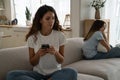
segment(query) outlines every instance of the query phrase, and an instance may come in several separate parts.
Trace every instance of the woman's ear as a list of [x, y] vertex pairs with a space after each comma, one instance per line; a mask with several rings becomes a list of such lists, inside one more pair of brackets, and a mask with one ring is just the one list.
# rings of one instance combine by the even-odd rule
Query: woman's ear
[[104, 32], [105, 29], [104, 26], [100, 28], [100, 31]]
[[101, 31], [102, 31], [102, 27], [98, 30]]
[[39, 21], [42, 25], [42, 19], [41, 19]]
[[39, 22], [42, 23], [41, 19]]

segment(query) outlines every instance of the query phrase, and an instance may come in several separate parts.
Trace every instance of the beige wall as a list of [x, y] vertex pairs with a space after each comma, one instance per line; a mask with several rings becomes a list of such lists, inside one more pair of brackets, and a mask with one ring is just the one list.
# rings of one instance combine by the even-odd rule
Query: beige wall
[[93, 18], [94, 18], [94, 14], [92, 14], [93, 12], [89, 6], [89, 4], [91, 0], [71, 0], [71, 21], [72, 33], [72, 37], [78, 37], [83, 36], [83, 23], [84, 19]]
[[80, 35], [80, 0], [71, 0], [71, 21], [72, 33], [72, 37], [79, 37]]
[[[79, 37], [83, 36], [83, 29], [84, 25], [83, 24], [85, 19], [94, 19], [95, 11], [96, 10], [92, 7], [90, 7], [90, 2], [92, 2], [92, 0], [71, 0], [71, 21], [72, 33], [72, 37]], [[101, 18], [103, 19], [105, 16], [104, 17], [105, 13], [104, 8], [102, 8], [101, 11]]]

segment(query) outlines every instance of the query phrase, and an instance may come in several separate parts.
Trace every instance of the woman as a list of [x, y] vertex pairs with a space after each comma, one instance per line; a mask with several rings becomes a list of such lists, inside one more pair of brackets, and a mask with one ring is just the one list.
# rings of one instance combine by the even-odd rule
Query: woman
[[63, 33], [61, 32], [62, 30], [61, 26], [59, 25], [59, 21], [57, 15], [55, 11], [51, 6], [44, 5], [40, 7], [36, 13], [33, 22], [32, 27], [29, 32], [26, 36], [26, 39], [28, 43], [29, 52], [29, 56], [30, 62], [33, 66], [33, 71], [25, 71], [21, 70], [13, 71], [9, 72], [7, 76], [7, 80], [77, 80], [77, 72], [72, 69], [67, 68], [61, 69], [61, 63], [63, 63], [64, 59], [64, 51], [65, 37]]
[[[106, 23], [104, 21], [100, 20], [96, 20], [96, 22], [95, 20], [89, 31], [87, 35], [84, 39], [84, 44], [82, 48], [84, 56], [86, 59], [99, 59], [114, 58], [119, 58], [120, 56], [120, 48], [117, 47], [111, 48], [109, 44], [105, 35], [104, 31], [106, 27]], [[98, 43], [102, 44], [107, 50], [107, 52], [101, 52], [97, 51], [97, 49]]]

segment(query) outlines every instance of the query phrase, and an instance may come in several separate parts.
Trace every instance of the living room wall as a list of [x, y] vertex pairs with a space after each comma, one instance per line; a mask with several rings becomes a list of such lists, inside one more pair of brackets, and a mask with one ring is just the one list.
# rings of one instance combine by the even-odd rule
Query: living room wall
[[71, 21], [72, 33], [72, 37], [79, 37], [83, 36], [83, 23], [85, 19], [94, 18], [93, 15], [95, 14], [92, 14], [92, 12], [89, 7], [88, 5], [91, 0], [71, 0]]
[[[92, 0], [71, 0], [71, 21], [72, 33], [72, 37], [82, 37], [83, 35], [83, 30], [84, 24], [83, 24], [85, 19], [94, 19], [95, 12], [94, 8], [90, 7], [90, 2], [92, 2]], [[104, 8], [102, 9], [101, 10], [101, 17], [103, 20], [105, 13], [104, 12]]]
[[[79, 37], [83, 36], [83, 26], [84, 28], [83, 23], [86, 18], [87, 19], [94, 19], [94, 8], [91, 8], [89, 5], [89, 3], [93, 0], [71, 0], [71, 21], [72, 33], [72, 37]], [[13, 0], [4, 0], [6, 4], [5, 3], [6, 10], [3, 11], [3, 15], [4, 13], [10, 21], [11, 20], [14, 19], [15, 15], [14, 17], [14, 9], [12, 5], [9, 4], [13, 3]], [[12, 8], [9, 7], [10, 5], [11, 7]]]

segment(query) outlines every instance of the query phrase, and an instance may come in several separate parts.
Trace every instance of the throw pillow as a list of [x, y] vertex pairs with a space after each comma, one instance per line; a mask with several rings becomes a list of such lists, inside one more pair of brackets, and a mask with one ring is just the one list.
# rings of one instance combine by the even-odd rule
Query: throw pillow
[[107, 49], [100, 43], [98, 43], [97, 50], [97, 51], [102, 52], [107, 52]]
[[117, 43], [115, 46], [120, 48], [120, 43]]

